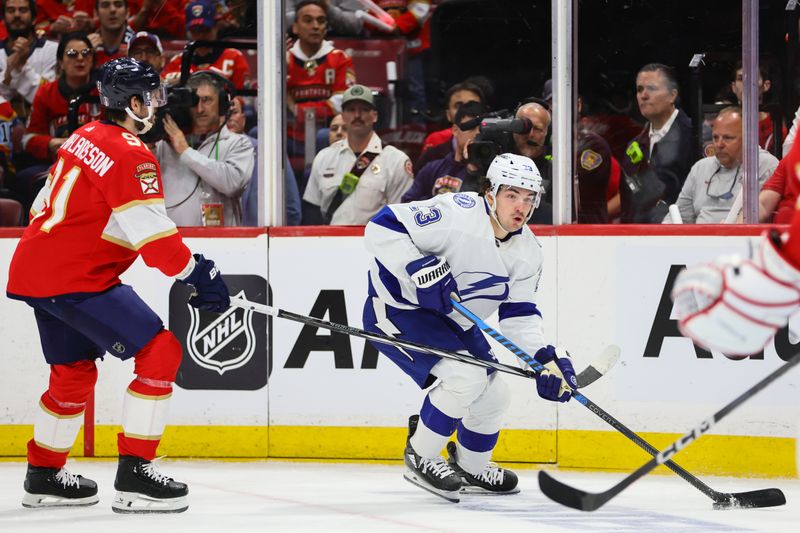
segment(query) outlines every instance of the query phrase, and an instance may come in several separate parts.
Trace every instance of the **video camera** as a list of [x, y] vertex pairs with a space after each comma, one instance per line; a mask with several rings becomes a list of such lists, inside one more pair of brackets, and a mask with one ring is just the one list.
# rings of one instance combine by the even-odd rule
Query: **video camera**
[[184, 86], [171, 86], [167, 88], [167, 104], [157, 108], [154, 126], [146, 133], [139, 136], [142, 141], [146, 143], [154, 143], [165, 138], [165, 133], [163, 123], [164, 118], [168, 113], [173, 119], [182, 131], [187, 132], [191, 131], [192, 127], [192, 120], [189, 110], [193, 107], [197, 106], [199, 100], [195, 90]]
[[512, 134], [528, 134], [532, 128], [532, 122], [526, 118], [514, 118], [505, 109], [503, 111], [492, 113], [479, 118], [479, 133], [468, 147], [468, 162], [476, 166], [479, 170], [479, 175], [484, 175], [495, 156], [502, 153], [516, 152], [516, 146]]

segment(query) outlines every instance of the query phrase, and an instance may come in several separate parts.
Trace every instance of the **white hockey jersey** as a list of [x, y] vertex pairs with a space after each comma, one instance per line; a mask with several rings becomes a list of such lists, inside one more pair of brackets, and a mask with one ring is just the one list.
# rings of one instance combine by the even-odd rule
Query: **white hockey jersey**
[[[543, 257], [541, 245], [527, 226], [498, 241], [495, 237], [490, 220], [489, 207], [484, 198], [474, 193], [451, 193], [437, 196], [429, 200], [385, 206], [365, 228], [366, 247], [371, 256], [369, 276], [371, 297], [376, 296], [388, 306], [404, 309], [417, 309], [416, 287], [406, 271], [406, 264], [425, 256], [434, 255], [447, 260], [458, 286], [463, 304], [483, 320], [498, 311], [502, 332], [532, 355], [546, 343], [542, 331], [542, 317], [534, 302], [542, 269]], [[455, 311], [447, 316], [466, 330], [474, 325]]]

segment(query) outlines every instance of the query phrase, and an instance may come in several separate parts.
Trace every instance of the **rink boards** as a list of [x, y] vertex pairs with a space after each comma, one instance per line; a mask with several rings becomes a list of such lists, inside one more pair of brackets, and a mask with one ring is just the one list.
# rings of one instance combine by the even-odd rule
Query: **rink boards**
[[[288, 457], [344, 459], [399, 459], [404, 442], [406, 418], [418, 409], [424, 394], [389, 361], [360, 341], [277, 318], [270, 324], [265, 317], [238, 310], [219, 317], [196, 314], [187, 306], [185, 289], [138, 261], [124, 277], [159, 314], [184, 344], [184, 358], [173, 397], [170, 420], [160, 452], [172, 456], [223, 457]], [[548, 338], [569, 348], [579, 369], [611, 342], [622, 347], [621, 359], [609, 374], [582, 392], [657, 447], [666, 446], [794, 354], [796, 338], [786, 330], [761, 355], [738, 362], [699, 350], [677, 334], [668, 293], [679, 267], [727, 253], [746, 252], [748, 239], [760, 231], [755, 228], [690, 227], [573, 227], [535, 229], [546, 254], [538, 301]], [[360, 228], [183, 230], [190, 248], [216, 260], [233, 292], [290, 311], [359, 327], [366, 290], [366, 258]], [[562, 406], [539, 400], [532, 381], [506, 375], [514, 398], [495, 456], [496, 460], [558, 463], [561, 467], [627, 469], [641, 464], [648, 456], [576, 401]], [[800, 376], [794, 371], [740, 409], [680, 456], [680, 463], [701, 472], [730, 475], [795, 476], [795, 439], [800, 411], [797, 399]], [[0, 455], [23, 456], [38, 400], [47, 383], [47, 368], [43, 363], [32, 312], [23, 303], [1, 299], [0, 348], [5, 368], [0, 377]], [[108, 355], [101, 364], [94, 406], [94, 427], [89, 436], [97, 456], [114, 456], [123, 392], [132, 377], [132, 361], [121, 363]], [[17, 230], [2, 230], [0, 241], [0, 281], [5, 287], [8, 264], [19, 236]], [[503, 361], [514, 365], [513, 356], [498, 348], [495, 353]], [[79, 456], [84, 450], [80, 437], [74, 452]]]

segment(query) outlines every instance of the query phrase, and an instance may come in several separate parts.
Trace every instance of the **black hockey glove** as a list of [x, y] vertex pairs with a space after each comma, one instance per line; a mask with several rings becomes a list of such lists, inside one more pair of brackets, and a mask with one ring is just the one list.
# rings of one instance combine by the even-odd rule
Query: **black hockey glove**
[[189, 300], [189, 304], [198, 309], [219, 313], [224, 312], [230, 305], [229, 292], [220, 272], [213, 261], [205, 258], [200, 254], [193, 254], [196, 263], [195, 267], [187, 277], [179, 281], [193, 287], [195, 292]]

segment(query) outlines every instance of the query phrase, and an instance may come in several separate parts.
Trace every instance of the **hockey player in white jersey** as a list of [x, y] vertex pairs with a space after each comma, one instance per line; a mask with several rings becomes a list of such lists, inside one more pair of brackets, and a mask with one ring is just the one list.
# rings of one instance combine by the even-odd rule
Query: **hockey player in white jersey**
[[[385, 206], [365, 228], [365, 242], [370, 255], [369, 292], [363, 315], [365, 329], [493, 361], [492, 350], [478, 327], [453, 311], [450, 296], [454, 294], [472, 312], [483, 319], [498, 311], [501, 330], [543, 364], [553, 361], [561, 372], [543, 373], [536, 379], [538, 395], [547, 400], [565, 402], [571, 398], [571, 388], [562, 386], [562, 379], [575, 384], [574, 369], [568, 357], [558, 357], [553, 346], [546, 343], [542, 328], [542, 317], [534, 301], [543, 264], [542, 247], [526, 224], [542, 195], [541, 175], [531, 159], [510, 153], [497, 156], [488, 168], [482, 196], [475, 193], [442, 194], [429, 200]], [[451, 501], [458, 501], [458, 491], [501, 493], [517, 493], [517, 475], [490, 462], [503, 418], [511, 400], [508, 388], [495, 371], [375, 342], [376, 347], [390, 358], [422, 388], [430, 388], [418, 415], [411, 416], [405, 453], [406, 479]], [[448, 444], [448, 462], [439, 453], [456, 430], [458, 444]]]

